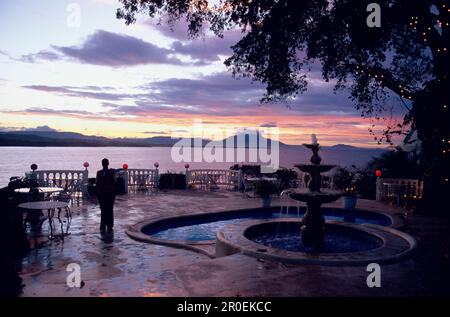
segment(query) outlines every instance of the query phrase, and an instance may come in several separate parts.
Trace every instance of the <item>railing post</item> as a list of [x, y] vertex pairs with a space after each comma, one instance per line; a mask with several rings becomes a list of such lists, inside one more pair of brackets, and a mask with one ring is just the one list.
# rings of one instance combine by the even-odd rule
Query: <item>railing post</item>
[[239, 169], [238, 174], [238, 190], [241, 191], [243, 190], [243, 180], [244, 176], [242, 170], [243, 169]]
[[33, 181], [37, 182], [38, 180], [38, 176], [37, 172], [33, 171], [29, 172], [27, 172], [25, 173], [25, 177], [26, 177]]
[[84, 198], [88, 193], [88, 184], [89, 172], [86, 166], [85, 169], [82, 173], [81, 190]]
[[376, 200], [379, 201], [383, 200], [385, 194], [383, 192], [383, 181], [381, 177], [377, 177], [376, 182]]
[[127, 194], [128, 194], [129, 180], [129, 173], [127, 169], [125, 169], [125, 173], [123, 173], [124, 188], [124, 192]]
[[189, 167], [190, 167], [188, 163], [186, 163], [185, 166], [185, 188], [186, 190], [189, 189], [189, 185], [190, 175]]
[[156, 162], [155, 161], [154, 166], [156, 169], [154, 175], [153, 185], [156, 190], [158, 189], [159, 179], [159, 164], [160, 163]]
[[38, 182], [38, 175], [36, 171], [38, 168], [38, 167], [35, 163], [31, 164], [30, 169], [33, 171], [25, 173], [25, 176], [31, 180], [35, 182]]

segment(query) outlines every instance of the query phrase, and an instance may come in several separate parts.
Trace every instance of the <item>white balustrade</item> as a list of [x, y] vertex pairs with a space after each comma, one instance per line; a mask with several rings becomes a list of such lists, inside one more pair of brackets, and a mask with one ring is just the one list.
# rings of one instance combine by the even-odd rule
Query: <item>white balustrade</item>
[[212, 186], [223, 185], [231, 188], [238, 187], [239, 189], [241, 175], [240, 171], [231, 170], [207, 169], [200, 169], [196, 170], [190, 170], [186, 172], [188, 179], [187, 181], [189, 185], [198, 185], [203, 188], [207, 188]]
[[138, 188], [154, 188], [158, 187], [159, 173], [158, 169], [128, 169], [128, 186], [135, 186]]
[[36, 180], [39, 186], [52, 187], [59, 187], [64, 189], [65, 191], [73, 193], [74, 192], [80, 192], [85, 193], [87, 192], [88, 174], [88, 170], [86, 169], [84, 170], [37, 170], [30, 172], [26, 173], [26, 176], [30, 178]]
[[421, 198], [423, 190], [423, 182], [416, 179], [387, 178], [377, 178], [376, 187], [376, 200], [384, 200], [388, 199], [391, 195], [404, 195], [415, 196], [415, 198]]

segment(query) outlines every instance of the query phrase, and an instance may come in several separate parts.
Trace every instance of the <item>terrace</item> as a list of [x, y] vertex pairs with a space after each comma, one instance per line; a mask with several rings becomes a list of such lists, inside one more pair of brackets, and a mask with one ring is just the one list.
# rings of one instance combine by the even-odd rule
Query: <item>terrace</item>
[[[449, 294], [448, 283], [450, 279], [448, 246], [450, 227], [448, 221], [409, 213], [405, 218], [404, 210], [386, 202], [359, 200], [358, 207], [366, 210], [381, 211], [401, 217], [405, 224], [402, 230], [414, 236], [419, 243], [416, 252], [409, 258], [397, 263], [382, 265], [381, 285], [389, 285], [389, 288], [369, 288], [366, 284], [367, 275], [366, 266], [338, 266], [298, 265], [273, 262], [238, 254], [217, 258], [211, 258], [199, 252], [136, 241], [127, 236], [125, 232], [130, 226], [142, 220], [160, 217], [260, 207], [261, 202], [257, 199], [243, 199], [241, 193], [227, 190], [206, 193], [200, 190], [171, 190], [155, 192], [138, 192], [117, 196], [115, 210], [115, 226], [113, 235], [103, 236], [98, 231], [100, 211], [95, 199], [84, 200], [72, 206], [72, 220], [69, 233], [64, 240], [58, 239], [51, 241], [41, 238], [42, 247], [32, 250], [22, 261], [23, 296], [30, 296], [400, 296]], [[67, 286], [66, 279], [69, 274], [66, 270], [68, 263], [79, 263], [81, 270], [82, 288], [71, 288]], [[276, 197], [272, 205], [279, 206], [286, 204]], [[324, 206], [342, 206], [342, 200]]]

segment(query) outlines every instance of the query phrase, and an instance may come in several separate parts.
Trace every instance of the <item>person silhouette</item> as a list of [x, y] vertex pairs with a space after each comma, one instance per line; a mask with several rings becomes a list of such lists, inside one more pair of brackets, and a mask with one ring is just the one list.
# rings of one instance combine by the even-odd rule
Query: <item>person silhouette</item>
[[109, 160], [105, 158], [102, 162], [103, 169], [98, 171], [96, 177], [96, 182], [97, 196], [99, 201], [101, 212], [100, 231], [103, 232], [106, 230], [108, 231], [112, 231], [114, 223], [114, 219], [113, 210], [115, 198], [116, 190], [115, 169], [109, 169]]

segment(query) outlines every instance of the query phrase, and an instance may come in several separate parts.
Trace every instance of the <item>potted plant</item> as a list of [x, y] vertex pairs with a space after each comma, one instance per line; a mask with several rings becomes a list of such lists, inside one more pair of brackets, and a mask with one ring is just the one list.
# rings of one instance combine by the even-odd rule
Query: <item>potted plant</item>
[[357, 195], [356, 197], [357, 190], [356, 186], [358, 178], [359, 173], [342, 167], [338, 167], [335, 171], [333, 178], [333, 181], [335, 188], [344, 192], [343, 197], [344, 209], [355, 209], [357, 201]]
[[267, 180], [260, 180], [256, 182], [255, 182], [254, 186], [255, 194], [261, 197], [263, 207], [270, 207], [271, 205], [272, 199], [271, 195], [273, 194], [277, 194], [278, 193], [278, 189], [276, 185], [274, 183]]

